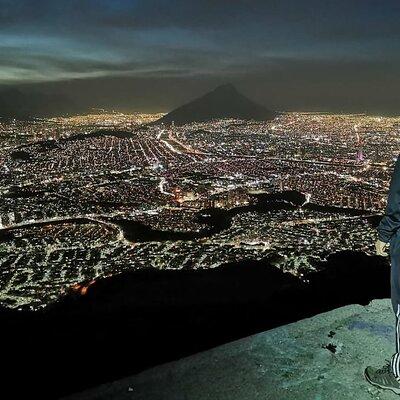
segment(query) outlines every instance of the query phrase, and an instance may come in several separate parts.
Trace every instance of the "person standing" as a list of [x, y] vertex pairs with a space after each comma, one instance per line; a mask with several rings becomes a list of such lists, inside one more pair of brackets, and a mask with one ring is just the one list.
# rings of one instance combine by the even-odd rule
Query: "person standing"
[[376, 249], [376, 254], [380, 256], [386, 256], [390, 255], [391, 269], [391, 299], [392, 305], [396, 318], [396, 327], [395, 331], [396, 335], [396, 350], [391, 359], [383, 367], [377, 368], [369, 366], [365, 369], [364, 374], [368, 382], [377, 387], [390, 390], [397, 394], [400, 394], [400, 155], [396, 161], [390, 184], [387, 204], [384, 215], [377, 228], [378, 238], [375, 245]]

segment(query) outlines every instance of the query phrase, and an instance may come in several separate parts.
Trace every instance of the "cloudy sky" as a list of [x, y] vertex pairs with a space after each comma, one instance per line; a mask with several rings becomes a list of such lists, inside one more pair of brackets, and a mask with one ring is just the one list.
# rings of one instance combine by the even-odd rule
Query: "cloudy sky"
[[222, 83], [231, 82], [247, 95], [265, 105], [276, 109], [331, 110], [381, 112], [395, 112], [400, 104], [400, 0], [390, 0], [176, 0], [0, 0], [0, 85], [66, 93], [70, 96], [83, 97], [93, 105], [130, 109], [167, 110]]

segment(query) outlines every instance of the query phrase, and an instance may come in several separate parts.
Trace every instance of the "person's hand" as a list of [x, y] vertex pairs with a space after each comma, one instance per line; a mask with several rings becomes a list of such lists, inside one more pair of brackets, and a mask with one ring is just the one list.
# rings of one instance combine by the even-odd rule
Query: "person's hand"
[[376, 255], [381, 256], [388, 256], [387, 249], [389, 245], [389, 244], [382, 241], [378, 239], [375, 244], [376, 251]]

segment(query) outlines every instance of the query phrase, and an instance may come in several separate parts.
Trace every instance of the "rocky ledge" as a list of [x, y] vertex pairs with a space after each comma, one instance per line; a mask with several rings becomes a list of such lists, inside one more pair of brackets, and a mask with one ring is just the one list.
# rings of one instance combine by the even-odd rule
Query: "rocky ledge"
[[201, 400], [205, 399], [220, 400], [254, 400], [258, 399], [313, 400], [337, 400], [344, 399], [361, 400], [372, 399], [381, 400], [398, 398], [393, 393], [376, 389], [364, 381], [363, 370], [368, 365], [381, 365], [390, 357], [394, 350], [394, 318], [389, 299], [372, 301], [368, 306], [352, 305], [343, 307], [229, 343], [210, 350], [147, 370], [139, 374], [68, 397], [68, 400], [126, 400]]

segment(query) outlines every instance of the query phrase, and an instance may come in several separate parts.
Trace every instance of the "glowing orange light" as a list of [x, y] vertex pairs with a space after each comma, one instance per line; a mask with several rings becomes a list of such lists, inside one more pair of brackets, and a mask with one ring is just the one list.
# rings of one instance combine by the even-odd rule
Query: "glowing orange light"
[[86, 286], [82, 286], [80, 290], [80, 294], [82, 295], [86, 295], [88, 290], [90, 286], [94, 284], [96, 281], [97, 280], [93, 280], [89, 282]]

